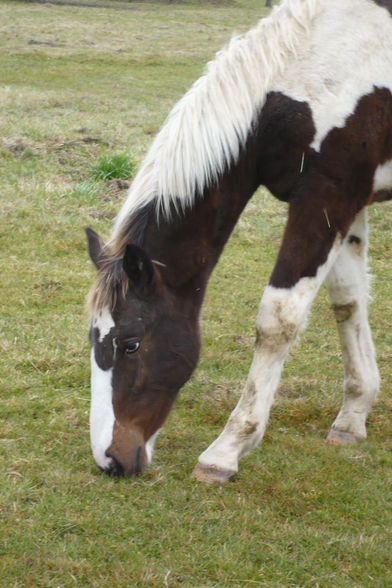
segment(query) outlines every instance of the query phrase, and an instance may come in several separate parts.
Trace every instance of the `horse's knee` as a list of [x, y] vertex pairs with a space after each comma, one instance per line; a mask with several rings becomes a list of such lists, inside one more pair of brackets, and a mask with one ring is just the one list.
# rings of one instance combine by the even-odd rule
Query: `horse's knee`
[[260, 306], [256, 326], [256, 347], [266, 347], [272, 350], [278, 350], [291, 344], [295, 341], [306, 318], [307, 310], [302, 302], [300, 297], [294, 296], [291, 290], [278, 289], [268, 286], [264, 293]]

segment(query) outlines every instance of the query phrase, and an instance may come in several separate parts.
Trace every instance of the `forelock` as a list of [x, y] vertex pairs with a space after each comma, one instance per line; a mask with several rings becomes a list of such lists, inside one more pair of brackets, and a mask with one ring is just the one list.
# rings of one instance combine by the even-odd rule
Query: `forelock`
[[89, 293], [87, 301], [87, 306], [90, 317], [96, 317], [102, 312], [104, 308], [108, 308], [111, 313], [113, 311], [117, 303], [119, 295], [125, 297], [128, 291], [129, 285], [129, 281], [122, 267], [122, 257], [114, 257], [108, 256], [103, 262], [97, 274], [96, 279]]

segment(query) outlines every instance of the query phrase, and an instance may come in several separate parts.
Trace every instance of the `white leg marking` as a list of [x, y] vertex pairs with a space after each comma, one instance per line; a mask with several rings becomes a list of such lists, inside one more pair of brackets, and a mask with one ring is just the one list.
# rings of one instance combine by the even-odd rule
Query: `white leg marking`
[[[347, 433], [347, 440], [355, 441], [366, 438], [366, 417], [379, 391], [380, 381], [375, 352], [368, 321], [367, 308], [369, 293], [369, 280], [367, 272], [367, 252], [368, 236], [365, 209], [359, 213], [350, 230], [337, 259], [326, 279], [326, 284], [332, 305], [335, 312], [342, 349], [345, 372], [344, 387], [344, 402], [337, 418], [333, 424], [329, 439], [333, 441], [333, 430]], [[350, 235], [358, 239], [352, 239], [350, 244]]]
[[282, 368], [291, 344], [295, 341], [300, 331], [304, 328], [310, 308], [319, 288], [337, 256], [341, 243], [340, 237], [332, 249], [326, 263], [318, 269], [317, 275], [313, 278], [303, 278], [290, 289], [276, 288], [269, 286], [265, 289], [261, 302], [256, 325], [258, 338], [252, 364], [244, 390], [222, 433], [199, 458], [199, 465], [229, 471], [233, 473], [237, 471], [239, 458], [248, 452], [262, 439], [275, 393], [279, 383]]
[[94, 458], [97, 465], [104, 469], [109, 466], [111, 459], [104, 454], [111, 444], [115, 419], [112, 402], [112, 369], [105, 371], [99, 368], [95, 360], [94, 349], [91, 349], [91, 397], [90, 420], [90, 433], [91, 445]]

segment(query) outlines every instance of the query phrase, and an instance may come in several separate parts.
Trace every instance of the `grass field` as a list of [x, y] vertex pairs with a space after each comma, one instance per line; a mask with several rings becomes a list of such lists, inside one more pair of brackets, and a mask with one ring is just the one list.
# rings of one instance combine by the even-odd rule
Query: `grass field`
[[112, 479], [101, 474], [94, 465], [89, 446], [89, 354], [84, 300], [94, 275], [86, 250], [83, 227], [88, 224], [106, 237], [125, 193], [123, 181], [101, 179], [94, 171], [102, 157], [131, 155], [138, 164], [171, 106], [200, 74], [205, 64], [234, 31], [242, 32], [265, 13], [264, 3], [253, 0], [131, 3], [125, 9], [97, 8], [2, 1], [0, 5], [0, 416], [0, 585], [6, 587], [38, 586], [211, 587], [259, 586], [392, 587], [392, 317], [391, 204], [375, 206], [369, 210], [372, 239], [373, 300], [370, 313], [383, 384], [381, 395], [370, 417], [367, 442], [358, 447], [328, 448], [323, 441], [340, 404], [343, 372], [334, 320], [324, 290], [317, 298], [308, 329], [288, 360], [263, 444], [242, 462], [238, 476], [227, 487], [207, 487], [193, 483], [189, 477], [200, 452], [217, 436], [235, 404], [250, 365], [258, 303], [275, 258], [286, 215], [285, 206], [274, 201], [265, 191], [259, 191], [246, 209], [212, 279], [202, 317], [203, 351], [198, 370], [183, 390], [157, 443], [155, 458], [147, 474], [137, 479]]

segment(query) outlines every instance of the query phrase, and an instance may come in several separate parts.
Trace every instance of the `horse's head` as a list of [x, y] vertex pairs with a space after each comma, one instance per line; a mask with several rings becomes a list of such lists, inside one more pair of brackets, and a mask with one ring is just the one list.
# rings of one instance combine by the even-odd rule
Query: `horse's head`
[[188, 379], [197, 363], [200, 344], [196, 322], [188, 317], [161, 279], [160, 271], [143, 250], [134, 245], [128, 245], [122, 258], [111, 258], [105, 250], [97, 234], [87, 228], [89, 253], [98, 270], [97, 280], [90, 295], [91, 319], [90, 335], [91, 351], [91, 393], [90, 432], [92, 449], [95, 461], [101, 469], [113, 475], [130, 475], [142, 472], [151, 459], [155, 437], [163, 424], [179, 390]]

